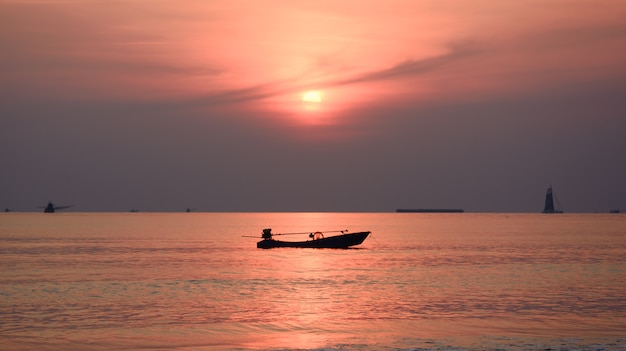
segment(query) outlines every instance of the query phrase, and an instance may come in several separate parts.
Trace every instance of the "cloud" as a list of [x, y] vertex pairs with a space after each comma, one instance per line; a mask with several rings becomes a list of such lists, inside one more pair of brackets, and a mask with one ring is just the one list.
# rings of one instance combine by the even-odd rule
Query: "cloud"
[[468, 43], [457, 43], [450, 45], [451, 51], [443, 55], [428, 58], [420, 60], [408, 60], [389, 68], [363, 73], [359, 75], [338, 81], [330, 85], [338, 86], [387, 80], [407, 78], [434, 72], [445, 66], [461, 60], [476, 54], [480, 51]]
[[457, 42], [449, 45], [450, 49], [448, 53], [438, 56], [417, 60], [408, 60], [387, 68], [362, 72], [351, 76], [339, 78], [332, 78], [311, 83], [300, 83], [301, 78], [297, 78], [260, 84], [239, 89], [230, 90], [208, 95], [196, 100], [200, 104], [227, 104], [259, 100], [294, 93], [321, 86], [329, 88], [367, 83], [373, 83], [392, 80], [401, 80], [435, 72], [447, 66], [463, 60], [481, 52], [477, 45], [466, 42]]

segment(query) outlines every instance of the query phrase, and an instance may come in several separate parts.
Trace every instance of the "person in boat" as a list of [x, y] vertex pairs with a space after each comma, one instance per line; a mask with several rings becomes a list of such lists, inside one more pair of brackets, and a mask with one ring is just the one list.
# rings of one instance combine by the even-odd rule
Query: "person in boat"
[[265, 228], [267, 229], [263, 229], [262, 238], [265, 240], [271, 240], [272, 238], [271, 228]]
[[311, 240], [316, 240], [324, 238], [324, 236], [322, 232], [317, 231], [317, 232], [309, 234], [309, 238], [313, 239]]

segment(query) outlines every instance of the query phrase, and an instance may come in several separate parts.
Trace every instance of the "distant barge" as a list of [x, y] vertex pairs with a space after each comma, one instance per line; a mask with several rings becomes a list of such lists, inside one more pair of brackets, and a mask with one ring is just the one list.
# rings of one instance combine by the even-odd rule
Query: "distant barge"
[[396, 209], [396, 212], [401, 213], [462, 213], [465, 211], [462, 209]]

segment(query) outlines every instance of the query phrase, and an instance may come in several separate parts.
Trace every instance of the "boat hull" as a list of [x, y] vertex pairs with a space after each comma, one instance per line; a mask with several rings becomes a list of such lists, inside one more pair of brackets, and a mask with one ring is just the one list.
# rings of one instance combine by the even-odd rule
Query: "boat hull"
[[351, 233], [313, 240], [294, 242], [284, 241], [269, 239], [262, 240], [257, 243], [257, 248], [261, 248], [265, 249], [282, 247], [305, 248], [349, 248], [349, 247], [361, 244], [367, 237], [371, 233], [368, 231], [363, 232]]

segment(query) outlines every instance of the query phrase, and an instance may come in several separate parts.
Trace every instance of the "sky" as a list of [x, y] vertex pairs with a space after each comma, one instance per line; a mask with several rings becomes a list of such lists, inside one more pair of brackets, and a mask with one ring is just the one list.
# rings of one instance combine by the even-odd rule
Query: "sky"
[[0, 207], [18, 211], [37, 211], [49, 201], [59, 205], [75, 205], [66, 211], [182, 211], [189, 207], [198, 211], [393, 211], [397, 208], [461, 208], [469, 212], [541, 212], [547, 187], [551, 185], [564, 212], [607, 212], [614, 208], [626, 210], [626, 2], [601, 0], [383, 0], [250, 1], [80, 0], [0, 0]]

